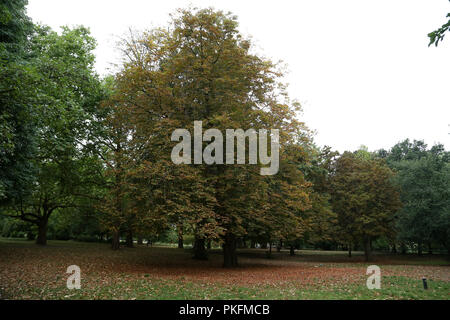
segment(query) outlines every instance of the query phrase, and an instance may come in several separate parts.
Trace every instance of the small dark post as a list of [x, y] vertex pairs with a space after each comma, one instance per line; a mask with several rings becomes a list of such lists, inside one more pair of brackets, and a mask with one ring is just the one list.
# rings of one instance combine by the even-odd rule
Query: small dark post
[[423, 286], [425, 290], [428, 289], [427, 280], [424, 276], [422, 279], [423, 282]]

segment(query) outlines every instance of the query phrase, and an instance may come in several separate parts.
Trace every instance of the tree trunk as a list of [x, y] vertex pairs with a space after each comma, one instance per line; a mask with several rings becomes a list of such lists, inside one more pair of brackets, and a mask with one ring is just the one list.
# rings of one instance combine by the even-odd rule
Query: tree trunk
[[282, 248], [283, 243], [282, 240], [280, 240], [278, 245], [277, 246], [277, 252], [280, 252]]
[[432, 247], [431, 243], [428, 243], [428, 254], [430, 254], [431, 256], [432, 252]]
[[194, 248], [194, 259], [203, 260], [207, 260], [208, 258], [207, 251], [205, 248], [205, 239], [203, 238], [197, 238], [195, 239]]
[[295, 254], [295, 249], [294, 245], [291, 245], [290, 248], [290, 256], [294, 256]]
[[126, 247], [131, 248], [135, 247], [134, 246], [133, 241], [133, 237], [132, 232], [130, 229], [127, 233], [126, 240]]
[[183, 228], [182, 224], [178, 224], [177, 226], [178, 240], [178, 247], [179, 249], [183, 249], [184, 248], [183, 237]]
[[254, 240], [251, 240], [250, 247], [250, 248], [254, 249], [256, 246], [256, 244]]
[[209, 239], [207, 242], [207, 250], [211, 250], [211, 242], [213, 242]]
[[267, 241], [263, 241], [265, 242], [261, 243], [261, 248], [263, 249], [267, 249]]
[[142, 245], [143, 244], [143, 240], [142, 236], [138, 236], [137, 240], [137, 244], [140, 245]]
[[364, 238], [364, 248], [365, 260], [366, 262], [370, 261], [371, 256], [370, 245], [370, 241], [367, 237], [365, 240]]
[[395, 242], [392, 247], [392, 253], [397, 254], [397, 250]]
[[228, 232], [225, 236], [223, 247], [223, 253], [224, 261], [223, 265], [225, 268], [236, 267], [238, 266], [236, 248], [236, 240], [234, 235], [229, 233]]
[[[115, 187], [117, 187], [115, 193], [115, 200], [114, 198], [117, 214], [118, 212], [120, 216], [123, 216], [123, 200], [121, 195], [122, 193], [122, 175], [121, 164], [118, 160], [117, 164], [115, 176]], [[120, 247], [120, 224], [114, 226], [118, 228], [112, 232], [112, 243], [111, 241], [112, 250], [118, 250]], [[117, 146], [118, 151], [120, 152], [121, 147], [119, 143]]]
[[422, 241], [419, 241], [418, 244], [418, 255], [421, 256], [422, 256]]
[[352, 256], [352, 246], [351, 242], [348, 246], [348, 257], [351, 258]]
[[120, 246], [120, 236], [119, 231], [114, 231], [112, 234], [112, 240], [111, 245], [113, 250], [118, 250]]
[[47, 236], [48, 222], [48, 218], [44, 216], [44, 217], [41, 218], [38, 225], [38, 235], [36, 240], [36, 244], [41, 245], [46, 245], [47, 243]]

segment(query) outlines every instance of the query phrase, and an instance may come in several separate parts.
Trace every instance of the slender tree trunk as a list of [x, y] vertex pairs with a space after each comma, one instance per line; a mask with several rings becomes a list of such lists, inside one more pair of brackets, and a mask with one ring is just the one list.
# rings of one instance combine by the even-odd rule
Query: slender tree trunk
[[250, 247], [250, 248], [254, 249], [256, 246], [256, 244], [254, 240], [251, 240]]
[[229, 233], [228, 232], [225, 236], [223, 247], [223, 253], [224, 261], [223, 265], [225, 268], [236, 267], [238, 266], [237, 256], [236, 249], [236, 239], [234, 235]]
[[282, 240], [279, 240], [279, 244], [277, 246], [277, 252], [280, 252], [282, 248], [283, 243]]
[[41, 245], [46, 245], [47, 243], [47, 236], [48, 222], [48, 218], [45, 216], [41, 218], [38, 225], [38, 235], [36, 240], [36, 244]]
[[212, 243], [211, 239], [208, 239], [207, 244], [207, 250], [211, 250], [211, 241]]
[[422, 241], [419, 241], [418, 244], [418, 255], [421, 256], [422, 256]]
[[179, 249], [183, 249], [184, 248], [183, 237], [183, 227], [181, 223], [177, 225], [178, 242], [178, 247]]
[[140, 245], [142, 245], [143, 244], [143, 240], [142, 236], [138, 236], [137, 240], [137, 244]]
[[126, 247], [131, 248], [135, 247], [134, 246], [133, 241], [133, 235], [131, 230], [130, 229], [127, 233], [126, 240]]
[[431, 256], [432, 252], [432, 247], [431, 243], [428, 243], [428, 254], [430, 254]]
[[350, 242], [348, 245], [348, 257], [351, 258], [352, 256], [352, 245]]
[[291, 245], [290, 248], [290, 256], [294, 256], [295, 254], [295, 249], [294, 245]]
[[112, 234], [112, 240], [111, 245], [113, 250], [118, 250], [120, 246], [120, 236], [119, 231], [114, 231]]
[[397, 254], [397, 250], [395, 242], [392, 247], [392, 253]]
[[207, 251], [205, 247], [205, 239], [203, 238], [197, 238], [195, 239], [194, 248], [194, 259], [203, 260], [207, 260], [208, 258]]

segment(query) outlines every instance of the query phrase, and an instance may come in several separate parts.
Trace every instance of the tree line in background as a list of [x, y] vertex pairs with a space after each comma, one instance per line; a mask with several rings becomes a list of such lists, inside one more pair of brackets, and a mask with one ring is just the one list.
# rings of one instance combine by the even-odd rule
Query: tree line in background
[[[450, 250], [450, 178], [449, 153], [439, 144], [428, 149], [424, 142], [406, 140], [387, 150], [368, 152], [366, 148], [341, 154], [315, 145], [306, 125], [296, 119], [301, 105], [289, 97], [282, 81], [283, 70], [279, 65], [253, 52], [251, 42], [240, 34], [236, 17], [220, 11], [191, 9], [176, 11], [168, 28], [131, 33], [122, 43], [124, 62], [117, 74], [101, 79], [94, 71], [94, 41], [85, 27], [63, 28], [59, 34], [45, 26], [33, 24], [26, 15], [24, 0], [0, 1], [0, 234], [5, 237], [27, 237], [44, 246], [48, 239], [73, 239], [81, 241], [109, 241], [113, 249], [119, 249], [122, 238], [130, 248], [136, 240], [176, 242], [181, 249], [186, 241], [192, 243], [194, 258], [207, 259], [210, 246], [222, 246], [225, 267], [237, 266], [237, 247], [269, 246], [288, 247], [293, 255], [295, 250], [307, 246], [330, 249], [364, 250], [367, 261], [373, 249], [397, 251]], [[263, 164], [249, 165], [174, 165], [170, 157], [172, 148], [171, 133], [178, 128], [193, 128], [193, 120], [203, 120], [203, 129], [216, 128], [224, 132], [227, 128], [280, 129], [280, 168], [277, 175], [261, 176], [258, 171]]]

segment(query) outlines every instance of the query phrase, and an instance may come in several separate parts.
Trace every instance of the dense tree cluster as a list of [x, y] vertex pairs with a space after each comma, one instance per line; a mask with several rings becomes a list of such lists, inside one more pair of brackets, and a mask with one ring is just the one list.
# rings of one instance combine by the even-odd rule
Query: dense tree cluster
[[[0, 231], [2, 236], [26, 236], [44, 246], [48, 238], [88, 241], [110, 241], [113, 249], [119, 249], [122, 238], [130, 248], [136, 239], [138, 243], [160, 241], [177, 243], [181, 249], [187, 241], [192, 244], [194, 258], [207, 260], [209, 247], [220, 245], [223, 249], [225, 267], [237, 266], [237, 247], [269, 246], [269, 256], [274, 242], [278, 248], [289, 247], [291, 255], [300, 247], [353, 250], [362, 246], [369, 260], [372, 248], [422, 250], [422, 246], [449, 249], [450, 224], [449, 213], [449, 155], [440, 144], [429, 149], [420, 141], [403, 141], [388, 151], [382, 150], [372, 153], [363, 148], [355, 152], [339, 153], [315, 146], [310, 131], [299, 119], [300, 104], [288, 97], [280, 66], [253, 52], [252, 42], [239, 33], [236, 17], [220, 11], [191, 9], [177, 11], [168, 27], [139, 33], [133, 32], [123, 42], [124, 63], [117, 74], [100, 79], [93, 69], [95, 41], [85, 27], [63, 28], [59, 34], [45, 26], [31, 24], [25, 12], [26, 1], [15, 0], [0, 3], [0, 170]], [[194, 121], [202, 120], [203, 130], [214, 128], [224, 133], [226, 129], [279, 130], [279, 172], [274, 175], [260, 175], [260, 169], [266, 166], [260, 157], [254, 164], [238, 164], [235, 151], [233, 164], [174, 164], [170, 157], [175, 143], [170, 138], [175, 129], [187, 128], [193, 137]], [[203, 141], [202, 149], [217, 141]], [[246, 157], [250, 157], [249, 143], [245, 143]], [[270, 153], [276, 150], [268, 143]]]

